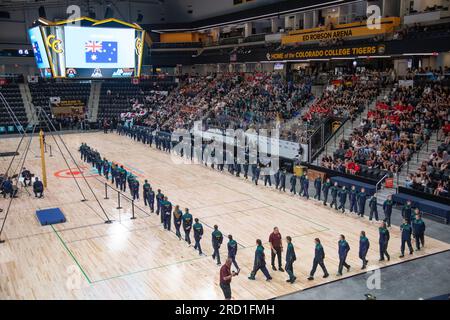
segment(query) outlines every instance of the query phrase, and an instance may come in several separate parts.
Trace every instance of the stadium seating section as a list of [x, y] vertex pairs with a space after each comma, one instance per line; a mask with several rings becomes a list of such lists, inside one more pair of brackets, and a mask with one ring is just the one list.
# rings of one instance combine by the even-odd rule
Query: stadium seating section
[[[0, 86], [0, 91], [4, 96], [9, 105], [16, 116], [21, 125], [25, 128], [28, 123], [28, 121], [26, 113], [18, 84], [9, 84], [4, 86]], [[1, 103], [2, 107], [0, 109], [0, 133], [8, 132], [12, 132], [16, 131], [13, 125], [14, 123], [11, 118], [5, 107]]]

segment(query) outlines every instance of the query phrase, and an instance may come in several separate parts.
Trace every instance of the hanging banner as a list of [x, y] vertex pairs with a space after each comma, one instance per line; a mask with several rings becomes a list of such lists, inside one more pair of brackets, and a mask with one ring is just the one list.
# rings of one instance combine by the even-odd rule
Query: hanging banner
[[322, 58], [345, 57], [370, 56], [383, 55], [386, 49], [385, 45], [373, 45], [367, 46], [358, 46], [339, 48], [301, 49], [281, 51], [282, 52], [268, 52], [266, 55], [266, 59], [270, 61], [305, 59], [318, 59]]
[[316, 42], [324, 40], [343, 39], [350, 38], [367, 37], [394, 32], [394, 28], [400, 25], [400, 18], [396, 17], [389, 17], [387, 18], [381, 18], [380, 25], [376, 28], [369, 28], [367, 22], [368, 21], [345, 24], [336, 25], [332, 30], [323, 30], [324, 27], [303, 30], [293, 31], [288, 35], [282, 37], [282, 44]]

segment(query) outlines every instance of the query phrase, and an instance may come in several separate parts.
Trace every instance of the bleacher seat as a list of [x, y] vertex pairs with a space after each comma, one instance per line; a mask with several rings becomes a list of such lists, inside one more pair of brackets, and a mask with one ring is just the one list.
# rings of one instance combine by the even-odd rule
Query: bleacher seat
[[[22, 99], [20, 91], [18, 84], [8, 84], [0, 87], [0, 92], [3, 94], [11, 109], [14, 113], [17, 119], [22, 125], [28, 125], [28, 120]], [[15, 123], [14, 122], [5, 107], [0, 103], [1, 106], [0, 111], [0, 126], [4, 126], [5, 130], [0, 130], [0, 133], [12, 132], [16, 131], [13, 125], [12, 131], [8, 128]]]
[[105, 81], [102, 85], [99, 106], [98, 119], [111, 118], [117, 117], [122, 113], [130, 111], [132, 104], [129, 100], [136, 98], [141, 98], [142, 101], [146, 95], [150, 95], [152, 91], [171, 91], [177, 84], [171, 80], [161, 80], [157, 81], [153, 80], [149, 81], [141, 80], [138, 84], [134, 84], [127, 80], [115, 80], [113, 81]]

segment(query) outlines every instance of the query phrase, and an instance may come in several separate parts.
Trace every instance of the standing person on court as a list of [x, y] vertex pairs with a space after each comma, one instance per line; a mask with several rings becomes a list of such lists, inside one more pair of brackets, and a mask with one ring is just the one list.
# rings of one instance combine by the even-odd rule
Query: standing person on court
[[269, 241], [271, 249], [271, 261], [272, 269], [277, 272], [277, 268], [275, 266], [275, 257], [279, 258], [278, 259], [278, 270], [282, 272], [284, 272], [283, 268], [282, 267], [282, 252], [283, 248], [282, 243], [282, 237], [279, 231], [278, 227], [274, 227], [273, 231], [270, 235], [269, 237]]
[[244, 178], [247, 179], [248, 179], [248, 174], [249, 164], [247, 160], [246, 159], [244, 165], [243, 163], [243, 168]]
[[424, 222], [421, 217], [419, 209], [415, 209], [415, 218], [412, 223], [413, 231], [414, 239], [415, 237], [416, 249], [418, 251], [420, 251], [422, 245], [423, 248], [424, 244], [424, 235], [426, 227]]
[[347, 191], [345, 186], [344, 185], [340, 191], [339, 189], [339, 198], [340, 204], [338, 208], [338, 209], [342, 209], [342, 213], [345, 213], [345, 206], [347, 198], [347, 195], [348, 191]]
[[279, 190], [281, 191], [282, 189], [284, 193], [285, 192], [286, 184], [286, 174], [285, 170], [282, 170], [280, 174], [280, 186]]
[[303, 188], [302, 186], [303, 192], [303, 197], [306, 197], [307, 200], [309, 200], [309, 179], [307, 175], [303, 175]]
[[193, 226], [194, 234], [194, 239], [195, 243], [194, 248], [196, 251], [198, 248], [199, 252], [199, 255], [203, 255], [200, 242], [203, 235], [203, 227], [198, 218], [195, 218], [194, 220], [195, 222]]
[[237, 271], [239, 274], [240, 269], [236, 261], [237, 250], [238, 245], [236, 241], [233, 239], [232, 235], [228, 235], [229, 242], [227, 244], [228, 254], [228, 258], [231, 259], [231, 260]]
[[323, 278], [327, 278], [329, 276], [328, 272], [324, 263], [325, 255], [324, 250], [319, 238], [315, 238], [315, 253], [314, 257], [312, 270], [310, 271], [310, 275], [307, 280], [314, 280], [314, 275], [316, 271], [318, 265], [322, 268], [323, 272], [324, 273]]
[[214, 225], [214, 230], [212, 233], [212, 241], [213, 253], [212, 258], [215, 259], [217, 258], [217, 265], [221, 265], [220, 257], [220, 253], [219, 250], [221, 245], [223, 241], [223, 237], [222, 233], [218, 230], [218, 226], [216, 225]]
[[364, 217], [366, 201], [367, 199], [367, 193], [365, 192], [365, 188], [361, 188], [361, 192], [359, 192], [357, 196], [358, 204], [358, 216], [363, 217]]
[[185, 212], [182, 217], [183, 228], [185, 235], [185, 240], [188, 244], [189, 246], [191, 245], [190, 234], [192, 228], [193, 218], [191, 214], [189, 213], [189, 209], [187, 208], [185, 208]]
[[323, 194], [324, 198], [323, 205], [326, 206], [327, 206], [328, 194], [331, 187], [331, 182], [329, 178], [327, 178], [325, 183], [323, 184], [322, 189]]
[[299, 179], [299, 183], [300, 189], [298, 194], [300, 195], [298, 196], [302, 196], [304, 192], [305, 175], [303, 172]]
[[297, 176], [294, 174], [293, 174], [290, 179], [291, 189], [290, 187], [290, 192], [294, 194], [295, 196], [296, 192], [296, 188]]
[[406, 219], [408, 224], [411, 224], [411, 219], [413, 210], [412, 209], [412, 204], [410, 200], [409, 199], [403, 207], [401, 212], [404, 219]]
[[156, 199], [156, 206], [157, 204], [156, 213], [157, 215], [161, 215], [161, 219], [160, 217], [161, 223], [163, 223], [163, 218], [164, 218], [162, 213], [161, 212], [161, 203], [164, 199], [164, 195], [161, 191], [160, 189], [157, 190]]
[[393, 204], [392, 197], [393, 196], [389, 195], [383, 204], [383, 209], [385, 217], [384, 221], [386, 222], [387, 226], [387, 227], [391, 227], [391, 217]]
[[169, 232], [171, 229], [171, 221], [172, 209], [172, 205], [167, 196], [165, 196], [163, 201], [162, 203], [162, 207], [161, 212], [163, 216], [164, 220], [163, 221], [164, 229], [168, 230]]
[[226, 300], [230, 300], [232, 299], [231, 286], [232, 277], [238, 275], [238, 273], [234, 272], [235, 271], [231, 272], [231, 263], [232, 263], [230, 258], [228, 258], [223, 266], [221, 267], [220, 272], [220, 282], [219, 284], [223, 292], [225, 299]]
[[350, 247], [348, 243], [345, 239], [345, 236], [341, 234], [340, 236], [340, 240], [338, 242], [338, 247], [339, 263], [337, 276], [342, 276], [343, 267], [347, 268], [347, 272], [351, 271], [350, 270], [350, 265], [346, 263], [346, 259], [349, 251], [350, 251]]
[[117, 165], [114, 163], [112, 163], [111, 166], [111, 183], [114, 184], [115, 182], [115, 178], [116, 180], [118, 172], [117, 169]]
[[322, 180], [320, 176], [319, 176], [314, 180], [314, 184], [315, 192], [314, 199], [317, 199], [319, 201], [321, 200], [321, 196]]
[[288, 282], [292, 284], [295, 282], [296, 278], [293, 271], [293, 264], [296, 260], [296, 256], [293, 244], [292, 243], [292, 239], [289, 235], [286, 238], [287, 245], [286, 258], [286, 262], [285, 269], [289, 276], [289, 279], [285, 281]]
[[265, 171], [264, 180], [264, 186], [267, 186], [267, 183], [270, 187], [272, 186], [270, 173], [267, 171], [266, 173]]
[[260, 177], [261, 169], [259, 164], [257, 165], [255, 165], [254, 174], [254, 179], [255, 185], [258, 185], [258, 182]]
[[248, 278], [250, 280], [255, 280], [256, 273], [260, 270], [262, 271], [266, 278], [266, 282], [267, 281], [273, 280], [269, 273], [266, 267], [264, 248], [262, 245], [262, 241], [259, 239], [257, 239], [256, 242], [257, 247], [255, 251], [255, 255], [254, 262], [253, 270]]
[[144, 204], [146, 207], [149, 199], [149, 192], [151, 188], [151, 185], [149, 184], [147, 178], [144, 182], [143, 187], [143, 194]]
[[104, 159], [103, 164], [103, 173], [107, 181], [109, 179], [109, 175], [110, 167], [109, 161], [106, 159]]
[[405, 244], [407, 244], [409, 251], [409, 255], [413, 254], [413, 250], [411, 242], [412, 228], [410, 224], [408, 223], [407, 219], [403, 219], [403, 223], [400, 227], [401, 235], [401, 253], [400, 258], [404, 258]]
[[174, 226], [176, 231], [176, 235], [181, 241], [181, 236], [180, 229], [182, 221], [182, 212], [179, 208], [179, 205], [176, 205], [173, 211]]
[[365, 269], [367, 265], [368, 261], [366, 258], [370, 245], [370, 243], [367, 237], [365, 231], [361, 231], [360, 235], [359, 248], [359, 257], [362, 261], [362, 268], [360, 269]]
[[133, 179], [131, 182], [130, 188], [132, 192], [132, 196], [133, 200], [139, 200], [139, 181], [137, 179]]
[[357, 213], [358, 210], [357, 205], [357, 197], [358, 193], [355, 186], [353, 184], [349, 193], [350, 209], [350, 213], [354, 213], [353, 212]]
[[377, 198], [375, 194], [374, 194], [370, 200], [369, 203], [369, 207], [370, 211], [369, 216], [369, 221], [373, 221], [372, 220], [374, 216], [376, 221], [378, 221], [379, 220], [378, 215], [377, 202]]
[[126, 192], [126, 185], [128, 173], [126, 169], [125, 170], [122, 164], [120, 167], [119, 173], [120, 177], [120, 190], [124, 192]]
[[151, 208], [151, 213], [155, 212], [154, 211], [154, 208], [155, 194], [151, 187], [148, 192], [148, 196], [147, 200], [149, 204], [150, 210]]
[[384, 261], [386, 257], [389, 262], [390, 260], [390, 256], [387, 251], [390, 235], [389, 231], [386, 226], [386, 222], [382, 221], [381, 225], [379, 228], [379, 241], [380, 257], [379, 261]]
[[331, 188], [330, 187], [331, 191], [332, 200], [330, 204], [330, 208], [332, 208], [334, 204], [336, 212], [338, 210], [337, 199], [337, 198], [339, 191], [338, 183], [336, 181], [333, 186]]
[[280, 178], [281, 170], [280, 167], [274, 175], [275, 182], [275, 186], [278, 191], [280, 184]]

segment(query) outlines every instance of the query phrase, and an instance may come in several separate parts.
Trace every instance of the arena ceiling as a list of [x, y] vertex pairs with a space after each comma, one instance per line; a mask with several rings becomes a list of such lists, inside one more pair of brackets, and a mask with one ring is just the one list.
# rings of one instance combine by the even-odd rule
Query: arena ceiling
[[[283, 2], [285, 0], [80, 0], [76, 1], [68, 0], [0, 0], [0, 11], [36, 10], [43, 5], [48, 19], [61, 19], [61, 12], [70, 5], [76, 4], [82, 9], [82, 15], [86, 15], [90, 12], [95, 12], [98, 18], [102, 18], [107, 7], [113, 9], [115, 18], [127, 20], [135, 20], [138, 14], [143, 14], [143, 23], [185, 23], [240, 11], [255, 8], [266, 5]], [[243, 2], [236, 5], [235, 2]]]

